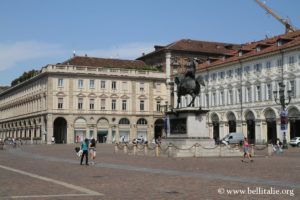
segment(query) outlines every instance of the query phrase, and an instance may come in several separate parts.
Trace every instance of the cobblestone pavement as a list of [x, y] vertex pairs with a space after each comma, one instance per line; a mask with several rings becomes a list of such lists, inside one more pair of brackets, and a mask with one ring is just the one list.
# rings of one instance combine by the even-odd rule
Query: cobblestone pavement
[[183, 158], [151, 157], [115, 154], [113, 145], [97, 144], [97, 156], [95, 165], [79, 165], [79, 159], [74, 151], [75, 145], [24, 145], [19, 148], [6, 147], [5, 150], [0, 150], [0, 199], [59, 199], [63, 200], [72, 199], [83, 199], [87, 200], [108, 199], [124, 200], [129, 199], [178, 199], [182, 200], [205, 199], [300, 199], [300, 148], [290, 148], [282, 154], [270, 156], [264, 156], [265, 152], [261, 151], [258, 156], [254, 157], [254, 162], [241, 162], [238, 157], [222, 158]]

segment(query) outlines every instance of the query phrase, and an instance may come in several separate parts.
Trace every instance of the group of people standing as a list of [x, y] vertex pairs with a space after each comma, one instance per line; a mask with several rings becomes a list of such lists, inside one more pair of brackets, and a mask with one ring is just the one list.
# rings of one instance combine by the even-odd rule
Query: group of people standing
[[84, 157], [85, 157], [85, 164], [88, 165], [89, 165], [89, 153], [92, 160], [91, 163], [93, 165], [95, 164], [96, 152], [96, 140], [93, 138], [90, 140], [86, 138], [85, 140], [81, 142], [81, 148], [82, 152], [80, 161], [80, 165], [82, 165]]

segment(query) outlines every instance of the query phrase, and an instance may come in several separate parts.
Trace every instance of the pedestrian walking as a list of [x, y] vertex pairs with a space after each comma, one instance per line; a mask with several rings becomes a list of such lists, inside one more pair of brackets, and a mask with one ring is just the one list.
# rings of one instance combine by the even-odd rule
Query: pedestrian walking
[[252, 162], [254, 161], [252, 160], [250, 155], [249, 152], [249, 145], [248, 140], [245, 136], [243, 143], [243, 152], [244, 150], [243, 159], [242, 157], [241, 161], [244, 162], [244, 160], [246, 157]]
[[81, 149], [83, 152], [81, 156], [80, 166], [81, 164], [82, 166], [83, 159], [85, 155], [86, 162], [86, 165], [90, 165], [88, 163], [88, 154], [89, 140], [87, 138], [82, 142], [81, 143]]
[[96, 152], [96, 140], [93, 138], [92, 137], [89, 148], [90, 150], [90, 155], [92, 160], [91, 163], [93, 166], [95, 164]]

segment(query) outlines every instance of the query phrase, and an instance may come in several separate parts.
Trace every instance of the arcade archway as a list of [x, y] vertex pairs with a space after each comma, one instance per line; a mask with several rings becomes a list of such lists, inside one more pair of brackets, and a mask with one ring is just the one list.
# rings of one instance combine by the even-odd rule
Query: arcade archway
[[276, 116], [275, 112], [271, 109], [267, 109], [265, 113], [265, 117], [267, 125], [267, 141], [268, 143], [272, 143], [276, 141], [277, 137], [276, 120]]
[[63, 143], [67, 143], [67, 122], [63, 117], [59, 117], [55, 119], [54, 124], [54, 131], [53, 135], [55, 138], [55, 143], [59, 143], [59, 144]]
[[219, 126], [220, 124], [218, 115], [215, 113], [213, 113], [211, 117], [213, 126], [213, 137], [216, 141], [216, 139], [220, 139], [219, 128]]
[[229, 129], [229, 133], [236, 132], [236, 118], [233, 112], [229, 112], [227, 116]]
[[162, 137], [163, 133], [164, 124], [164, 120], [162, 119], [157, 119], [154, 124], [154, 135], [155, 139], [160, 138], [158, 137]]
[[247, 126], [247, 135], [249, 143], [253, 144], [253, 142], [254, 144], [256, 139], [255, 136], [255, 117], [252, 111], [248, 111], [245, 117]]

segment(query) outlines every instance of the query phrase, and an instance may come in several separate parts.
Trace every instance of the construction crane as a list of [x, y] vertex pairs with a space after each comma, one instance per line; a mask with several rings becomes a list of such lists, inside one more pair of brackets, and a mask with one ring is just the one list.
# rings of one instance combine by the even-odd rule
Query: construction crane
[[257, 3], [270, 14], [274, 17], [285, 26], [286, 32], [294, 32], [296, 29], [289, 23], [287, 19], [284, 19], [282, 18], [271, 10], [270, 8], [265, 5], [265, 3], [264, 3], [259, 0], [255, 0], [256, 2]]

